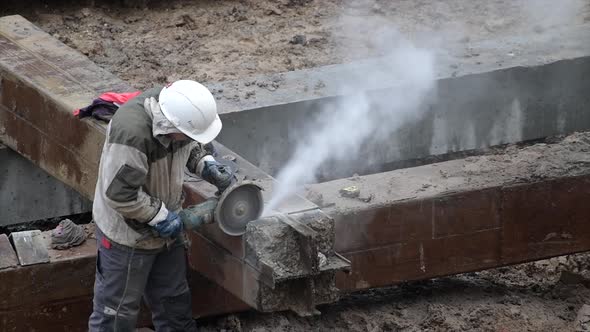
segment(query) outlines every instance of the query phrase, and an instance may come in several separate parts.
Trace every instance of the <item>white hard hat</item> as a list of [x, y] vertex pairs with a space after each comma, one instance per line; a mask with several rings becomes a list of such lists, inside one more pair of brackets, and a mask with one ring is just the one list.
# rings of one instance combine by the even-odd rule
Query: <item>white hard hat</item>
[[216, 102], [212, 94], [206, 87], [199, 83], [191, 80], [179, 80], [164, 87], [159, 94], [159, 104], [162, 112], [171, 123], [183, 133], [192, 139], [203, 144], [208, 143], [215, 139], [221, 130], [222, 124], [217, 112]]

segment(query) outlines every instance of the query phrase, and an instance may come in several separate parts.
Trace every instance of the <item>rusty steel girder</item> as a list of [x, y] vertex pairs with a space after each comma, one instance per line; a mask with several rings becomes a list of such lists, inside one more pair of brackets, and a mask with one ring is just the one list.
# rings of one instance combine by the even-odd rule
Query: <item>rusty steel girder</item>
[[[590, 198], [590, 165], [587, 160], [588, 145], [582, 142], [590, 140], [590, 133], [584, 133], [557, 144], [527, 147], [515, 154], [470, 158], [348, 179], [343, 179], [311, 186], [310, 190], [323, 197], [324, 202], [331, 204], [322, 210], [336, 220], [336, 249], [352, 262], [352, 274], [338, 276], [338, 287], [347, 290], [357, 290], [394, 284], [403, 281], [424, 279], [480, 270], [590, 250], [590, 207], [587, 203]], [[351, 185], [358, 186], [363, 197], [372, 197], [370, 202], [343, 197], [338, 194], [339, 189]]]

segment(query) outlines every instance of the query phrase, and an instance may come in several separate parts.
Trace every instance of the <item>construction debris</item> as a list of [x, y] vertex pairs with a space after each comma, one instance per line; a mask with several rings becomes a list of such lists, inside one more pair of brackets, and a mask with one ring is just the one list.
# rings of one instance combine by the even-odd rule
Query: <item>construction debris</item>
[[82, 244], [86, 238], [86, 234], [83, 226], [77, 225], [69, 219], [63, 219], [58, 225], [51, 233], [51, 245], [53, 249], [64, 250]]
[[350, 186], [339, 189], [339, 192], [342, 197], [353, 198], [358, 198], [360, 195], [360, 189], [356, 186]]

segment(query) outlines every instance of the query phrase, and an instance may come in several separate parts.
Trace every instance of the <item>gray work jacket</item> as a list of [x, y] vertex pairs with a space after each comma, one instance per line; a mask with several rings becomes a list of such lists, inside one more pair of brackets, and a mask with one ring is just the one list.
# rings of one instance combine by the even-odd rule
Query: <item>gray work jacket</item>
[[163, 207], [169, 210], [178, 212], [182, 208], [183, 198], [182, 188], [185, 168], [190, 159], [189, 165], [196, 165], [198, 160], [208, 154], [203, 145], [193, 141], [174, 142], [166, 137], [154, 137], [152, 126], [152, 113], [143, 107], [144, 99], [152, 97], [158, 98], [161, 88], [155, 88], [142, 93], [119, 108], [109, 124], [100, 163], [93, 208], [93, 217], [97, 226], [110, 240], [123, 245], [144, 249], [159, 249], [166, 243], [164, 239], [153, 235], [148, 223], [163, 211]]

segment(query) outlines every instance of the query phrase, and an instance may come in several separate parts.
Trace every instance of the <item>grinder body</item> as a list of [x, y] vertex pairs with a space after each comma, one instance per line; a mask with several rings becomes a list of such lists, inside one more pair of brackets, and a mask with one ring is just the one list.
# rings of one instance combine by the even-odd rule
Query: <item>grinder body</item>
[[204, 224], [212, 223], [214, 218], [214, 212], [220, 199], [217, 198], [210, 198], [204, 202], [188, 207], [180, 212], [179, 215], [183, 223], [185, 229], [191, 230], [199, 227]]

